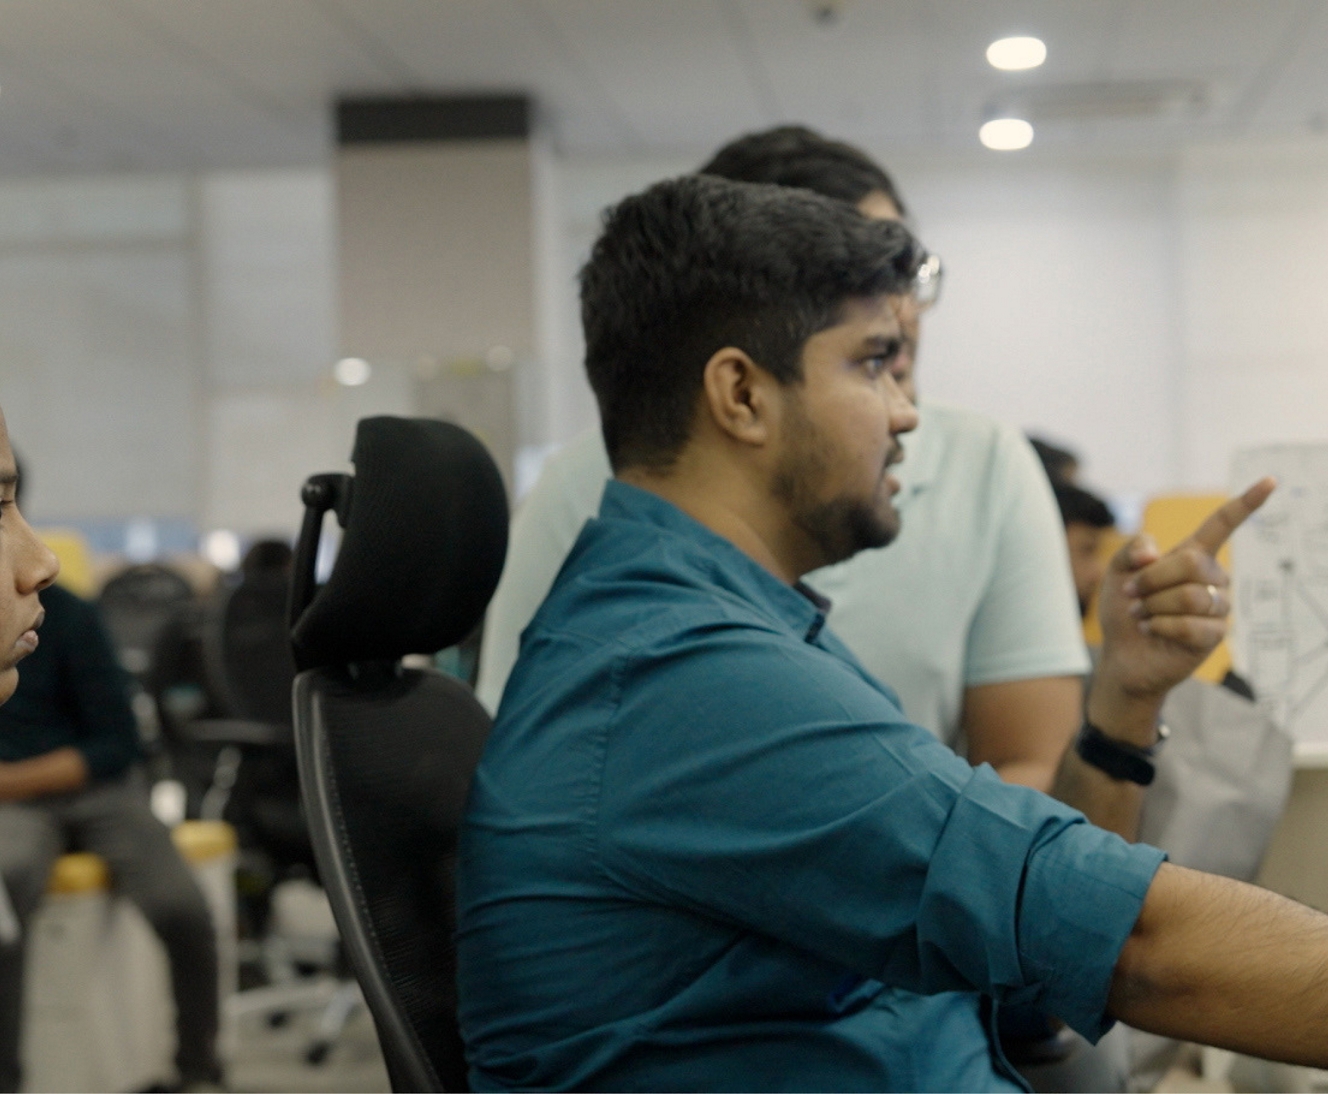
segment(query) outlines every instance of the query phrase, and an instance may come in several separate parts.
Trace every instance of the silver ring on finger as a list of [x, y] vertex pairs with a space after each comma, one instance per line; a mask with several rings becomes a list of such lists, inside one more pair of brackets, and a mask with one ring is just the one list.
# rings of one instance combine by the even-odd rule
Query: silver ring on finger
[[1207, 587], [1207, 591], [1210, 598], [1209, 614], [1216, 616], [1223, 614], [1218, 590], [1215, 585], [1209, 584]]

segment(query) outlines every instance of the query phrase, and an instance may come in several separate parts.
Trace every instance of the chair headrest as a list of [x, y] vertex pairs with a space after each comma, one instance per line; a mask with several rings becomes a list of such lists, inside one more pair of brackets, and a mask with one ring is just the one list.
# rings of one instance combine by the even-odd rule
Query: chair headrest
[[[432, 653], [461, 641], [478, 623], [496, 586], [505, 558], [508, 528], [507, 498], [499, 471], [483, 444], [461, 427], [437, 420], [379, 416], [360, 420], [352, 457], [356, 476], [314, 476], [305, 487], [306, 515], [296, 557], [291, 610], [293, 646], [300, 669], [376, 661], [393, 661], [408, 653]], [[315, 591], [313, 569], [323, 514], [334, 507], [345, 531], [329, 581]]]

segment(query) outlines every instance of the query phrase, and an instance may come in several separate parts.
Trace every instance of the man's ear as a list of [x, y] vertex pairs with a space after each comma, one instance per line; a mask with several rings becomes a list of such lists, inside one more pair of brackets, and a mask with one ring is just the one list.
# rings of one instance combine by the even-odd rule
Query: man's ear
[[736, 347], [726, 347], [717, 351], [708, 361], [703, 374], [702, 411], [721, 432], [742, 443], [762, 446], [769, 440], [772, 423], [771, 416], [777, 405], [771, 390], [776, 381], [746, 353]]

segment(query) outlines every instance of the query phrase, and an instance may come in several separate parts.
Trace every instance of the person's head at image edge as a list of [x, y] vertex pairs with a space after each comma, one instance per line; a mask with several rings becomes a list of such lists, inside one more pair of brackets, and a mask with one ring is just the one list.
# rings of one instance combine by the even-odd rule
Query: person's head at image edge
[[18, 686], [18, 663], [37, 647], [38, 633], [44, 614], [38, 593], [53, 581], [58, 571], [58, 561], [23, 518], [17, 503], [19, 469], [10, 444], [4, 417], [0, 410], [0, 704], [8, 699]]

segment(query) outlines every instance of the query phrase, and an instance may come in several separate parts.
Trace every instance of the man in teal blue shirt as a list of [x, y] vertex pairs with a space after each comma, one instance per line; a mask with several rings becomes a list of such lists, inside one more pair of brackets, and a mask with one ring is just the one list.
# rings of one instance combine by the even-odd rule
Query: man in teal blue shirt
[[[901, 340], [895, 305], [922, 256], [905, 230], [809, 193], [696, 177], [660, 184], [614, 209], [582, 277], [588, 367], [616, 476], [527, 632], [470, 797], [458, 872], [460, 1017], [475, 1089], [1019, 1089], [991, 1034], [996, 1006], [1010, 1001], [1040, 1005], [1094, 1039], [1118, 1016], [1142, 1027], [1308, 1061], [1328, 1058], [1317, 1034], [1328, 1006], [1276, 1005], [1309, 951], [1328, 958], [1328, 921], [1248, 888], [1161, 864], [1162, 854], [1089, 826], [1076, 810], [972, 768], [902, 716], [890, 690], [870, 677], [824, 625], [826, 604], [798, 582], [803, 573], [889, 541], [898, 531], [890, 470], [917, 415], [889, 374]], [[1161, 699], [1222, 637], [1229, 600], [1215, 548], [1272, 490], [1266, 481], [1227, 505], [1171, 555], [1137, 541], [1115, 559], [1103, 608], [1108, 641], [1086, 708], [1101, 762], [1132, 772], [1147, 768]], [[1279, 948], [1243, 964], [1208, 940], [1215, 901], [1226, 938], [1261, 929]], [[1238, 1012], [1247, 999], [1263, 1004], [1257, 1019]]]

